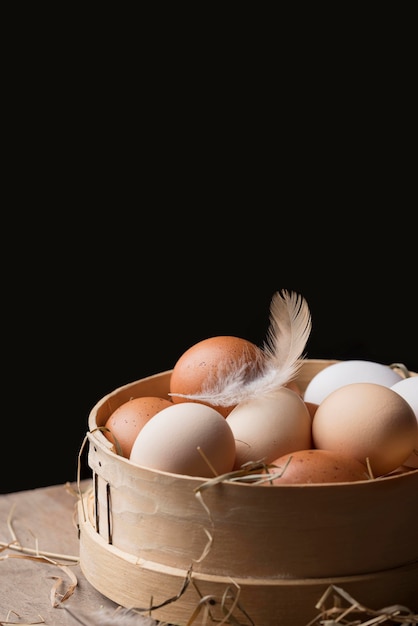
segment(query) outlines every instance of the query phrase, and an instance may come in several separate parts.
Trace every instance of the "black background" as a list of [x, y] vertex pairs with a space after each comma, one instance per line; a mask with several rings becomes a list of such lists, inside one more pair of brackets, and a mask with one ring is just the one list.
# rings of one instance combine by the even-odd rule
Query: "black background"
[[325, 46], [315, 46], [291, 67], [275, 54], [268, 65], [261, 50], [256, 63], [251, 47], [216, 63], [211, 54], [199, 56], [199, 71], [192, 71], [189, 49], [181, 61], [162, 57], [150, 71], [133, 49], [134, 68], [110, 44], [80, 58], [62, 51], [55, 64], [49, 48], [22, 59], [15, 88], [8, 91], [10, 142], [5, 146], [2, 245], [2, 346], [3, 366], [0, 473], [2, 494], [76, 480], [78, 455], [86, 433], [89, 411], [103, 395], [126, 383], [172, 368], [183, 350], [207, 336], [226, 334], [241, 336], [261, 345], [265, 338], [272, 295], [281, 288], [301, 293], [310, 305], [313, 325], [306, 352], [308, 358], [367, 359], [385, 363], [402, 362], [413, 371], [418, 371], [416, 173], [411, 152], [411, 121], [415, 122], [411, 82], [393, 60], [393, 51], [383, 41], [378, 54], [353, 58], [350, 46], [330, 55]]
[[[101, 397], [121, 385], [173, 367], [180, 354], [192, 344], [209, 336], [227, 334], [244, 337], [260, 345], [264, 341], [269, 321], [269, 305], [274, 292], [283, 288], [303, 294], [310, 307], [313, 326], [306, 350], [307, 358], [368, 359], [385, 363], [402, 362], [413, 371], [418, 371], [418, 337], [416, 308], [416, 270], [404, 263], [402, 232], [388, 234], [386, 240], [369, 248], [371, 230], [365, 230], [352, 214], [343, 214], [349, 228], [341, 229], [327, 222], [329, 218], [314, 208], [306, 231], [303, 216], [294, 214], [282, 224], [280, 212], [262, 217], [255, 207], [247, 206], [248, 216], [225, 209], [222, 218], [200, 209], [192, 229], [182, 229], [190, 217], [173, 207], [171, 220], [162, 215], [152, 222], [144, 218], [145, 210], [121, 218], [116, 207], [104, 230], [77, 220], [67, 229], [57, 225], [31, 253], [32, 257], [13, 281], [5, 307], [9, 314], [4, 327], [5, 365], [1, 492], [29, 489], [76, 480], [78, 457], [87, 429], [88, 413]], [[326, 240], [316, 240], [321, 223], [329, 229]], [[391, 237], [399, 237], [396, 256], [390, 255]], [[90, 476], [84, 454], [81, 459], [82, 477]], [[277, 197], [283, 213], [287, 204]]]

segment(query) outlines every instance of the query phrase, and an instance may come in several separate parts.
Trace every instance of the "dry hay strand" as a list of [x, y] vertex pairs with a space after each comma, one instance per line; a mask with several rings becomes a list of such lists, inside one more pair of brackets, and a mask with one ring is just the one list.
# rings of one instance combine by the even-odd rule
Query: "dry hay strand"
[[[224, 615], [223, 619], [215, 619], [211, 613], [211, 608], [217, 599], [212, 595], [203, 596], [200, 591], [195, 581], [192, 578], [192, 583], [201, 599], [197, 604], [193, 612], [189, 618], [185, 626], [191, 626], [195, 623], [196, 619], [200, 616], [202, 626], [209, 626], [215, 623], [219, 626], [229, 625], [234, 626], [256, 626], [255, 622], [251, 619], [239, 601], [241, 588], [235, 581], [231, 579], [231, 584], [226, 587], [222, 595], [220, 602], [221, 609]], [[237, 611], [247, 620], [244, 624], [238, 620]]]
[[[314, 608], [321, 611], [316, 617], [304, 626], [312, 626], [316, 625], [325, 626], [369, 626], [402, 624], [405, 626], [413, 626], [418, 624], [418, 615], [411, 612], [410, 608], [400, 605], [393, 605], [376, 610], [366, 607], [353, 598], [349, 593], [340, 587], [334, 585], [330, 585], [321, 597]], [[326, 604], [331, 598], [334, 603], [326, 609]]]
[[[45, 620], [39, 615], [39, 620], [35, 621], [27, 622], [21, 622], [21, 616], [15, 611], [9, 611], [5, 621], [0, 621], [0, 626], [34, 626], [42, 624], [45, 624]], [[9, 621], [13, 614], [17, 616], [18, 622], [14, 621]]]
[[[39, 548], [37, 539], [35, 536], [35, 548], [23, 546], [16, 535], [13, 525], [13, 517], [15, 506], [12, 507], [7, 519], [7, 526], [12, 539], [9, 543], [0, 542], [0, 552], [12, 551], [0, 556], [0, 561], [5, 561], [9, 559], [20, 559], [32, 561], [37, 563], [51, 565], [57, 568], [67, 576], [70, 582], [63, 590], [64, 580], [62, 576], [52, 576], [55, 581], [50, 591], [50, 601], [53, 608], [59, 607], [72, 596], [78, 584], [77, 578], [65, 562], [69, 562], [75, 565], [79, 564], [79, 557], [71, 555], [60, 554], [41, 550]], [[19, 624], [19, 626], [24, 626], [22, 622], [6, 622], [1, 622], [1, 624]], [[41, 617], [41, 621], [37, 621], [31, 622], [31, 625], [45, 623]], [[12, 552], [18, 552], [21, 554], [16, 554]]]

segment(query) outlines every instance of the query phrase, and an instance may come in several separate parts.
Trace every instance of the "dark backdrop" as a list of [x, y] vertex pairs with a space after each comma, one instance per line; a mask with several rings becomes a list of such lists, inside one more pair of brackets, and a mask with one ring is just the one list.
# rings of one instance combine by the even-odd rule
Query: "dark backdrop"
[[[5, 317], [3, 337], [4, 364], [1, 492], [24, 490], [76, 480], [78, 456], [86, 431], [89, 411], [102, 396], [128, 382], [171, 368], [182, 352], [194, 343], [209, 336], [227, 334], [244, 337], [260, 345], [264, 341], [269, 321], [269, 305], [274, 292], [284, 288], [301, 293], [310, 305], [313, 326], [306, 350], [308, 358], [363, 358], [387, 363], [402, 362], [413, 371], [418, 371], [418, 338], [416, 306], [416, 268], [409, 230], [390, 228], [383, 232], [365, 228], [358, 215], [344, 213], [345, 227], [328, 223], [329, 233], [321, 236], [320, 218], [325, 226], [328, 218], [316, 210], [307, 218], [294, 212], [289, 220], [273, 214], [265, 216], [255, 210], [245, 217], [226, 208], [224, 213], [200, 214], [189, 228], [183, 227], [191, 217], [173, 209], [172, 215], [145, 219], [144, 212], [122, 217], [118, 211], [89, 225], [79, 216], [63, 224], [54, 224], [48, 235], [38, 236], [22, 269], [6, 282], [4, 305]], [[25, 232], [41, 232], [51, 221], [38, 215], [32, 220], [26, 219]], [[82, 478], [90, 474], [82, 456]]]
[[[410, 147], [414, 116], [409, 80], [402, 81], [390, 46], [379, 64], [373, 53], [364, 81], [354, 67], [351, 44], [347, 48], [349, 72], [337, 64], [325, 45], [323, 61], [311, 60], [312, 51], [302, 56], [297, 68], [274, 56], [272, 69], [263, 62], [237, 62], [222, 84], [218, 82], [219, 65], [208, 85], [208, 73], [166, 68], [165, 60], [150, 72], [160, 86], [143, 84], [137, 65], [123, 75], [124, 62], [95, 62], [83, 79], [84, 56], [78, 65], [69, 53], [71, 71], [41, 71], [44, 63], [19, 68], [19, 84], [25, 85], [23, 70], [37, 83], [36, 92], [14, 97], [22, 107], [10, 112], [11, 141], [3, 165], [2, 272], [2, 393], [0, 483], [2, 493], [76, 480], [78, 454], [86, 432], [89, 412], [102, 396], [128, 382], [171, 368], [182, 352], [195, 342], [212, 335], [233, 334], [260, 344], [265, 339], [270, 301], [275, 291], [284, 288], [302, 293], [310, 306], [314, 325], [307, 347], [308, 358], [365, 358], [387, 363], [401, 362], [418, 372], [417, 290], [416, 173]], [[396, 94], [396, 102], [387, 100], [388, 93]]]

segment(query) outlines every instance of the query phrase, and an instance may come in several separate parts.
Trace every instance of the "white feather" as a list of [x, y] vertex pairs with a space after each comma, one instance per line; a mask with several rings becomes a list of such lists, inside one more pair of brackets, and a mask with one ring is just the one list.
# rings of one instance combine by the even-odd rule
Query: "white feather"
[[82, 612], [78, 609], [62, 606], [66, 609], [71, 621], [68, 623], [72, 626], [80, 625], [85, 626], [157, 626], [162, 623], [157, 621], [152, 618], [138, 614], [136, 611], [118, 607], [114, 609], [104, 606], [94, 609], [87, 614]]
[[298, 294], [284, 290], [281, 295], [278, 291], [273, 297], [270, 307], [270, 324], [264, 346], [264, 352], [266, 356], [266, 368], [264, 374], [266, 389], [272, 384], [274, 388], [282, 386], [295, 378], [301, 366], [303, 355], [312, 327], [311, 314], [306, 300]]
[[256, 397], [273, 393], [295, 378], [302, 363], [303, 355], [311, 330], [312, 323], [309, 308], [305, 299], [297, 293], [283, 290], [274, 294], [270, 307], [270, 324], [263, 347], [256, 362], [250, 363], [244, 359], [231, 371], [229, 363], [225, 364], [220, 363], [215, 377], [207, 380], [204, 387], [199, 394], [173, 394], [190, 400], [206, 402], [216, 406], [231, 406]]

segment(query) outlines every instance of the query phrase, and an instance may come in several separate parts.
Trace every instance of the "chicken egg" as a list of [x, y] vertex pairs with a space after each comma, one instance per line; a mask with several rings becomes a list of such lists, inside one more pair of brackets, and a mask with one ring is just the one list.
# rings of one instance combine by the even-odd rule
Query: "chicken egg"
[[404, 398], [389, 387], [373, 383], [352, 383], [341, 387], [332, 392], [319, 404], [312, 421], [313, 447], [332, 450], [350, 455], [365, 463], [369, 460], [372, 476], [378, 476], [389, 473], [404, 463], [413, 451], [416, 440], [417, 421], [412, 408]]
[[274, 467], [270, 468], [269, 472], [275, 477], [263, 484], [271, 484], [320, 483], [351, 482], [370, 479], [366, 466], [354, 457], [333, 450], [313, 449], [296, 451], [282, 456], [273, 462]]
[[288, 388], [283, 387], [273, 394], [259, 397], [239, 403], [229, 414], [226, 418], [235, 438], [236, 454], [234, 469], [240, 469], [244, 463], [262, 461], [267, 464], [282, 455], [300, 449], [310, 448], [312, 444], [311, 431], [312, 420], [306, 405], [299, 394]]
[[412, 468], [418, 468], [418, 375], [413, 375], [394, 384], [391, 388], [393, 390], [400, 394], [411, 406], [415, 414], [417, 422], [417, 431], [415, 447], [413, 452], [403, 464], [404, 466]]
[[303, 396], [305, 401], [320, 404], [328, 394], [340, 387], [351, 383], [364, 382], [374, 383], [390, 387], [394, 384], [402, 379], [401, 375], [389, 366], [377, 362], [362, 360], [348, 360], [331, 364], [320, 371], [311, 379], [306, 388]]
[[[204, 392], [220, 383], [233, 370], [241, 370], [244, 376], [253, 377], [260, 367], [262, 351], [253, 343], [243, 338], [232, 336], [215, 336], [203, 340], [193, 345], [182, 354], [175, 364], [170, 377], [170, 395], [173, 403], [191, 402], [189, 398], [181, 397], [174, 394], [193, 395]], [[225, 417], [229, 414], [233, 407], [219, 406], [198, 400], [199, 403], [206, 404], [214, 408]]]
[[124, 457], [129, 458], [132, 446], [139, 432], [146, 422], [158, 412], [164, 408], [172, 405], [171, 401], [165, 398], [150, 396], [144, 396], [131, 399], [125, 402], [112, 412], [106, 421], [105, 426], [108, 430], [104, 430], [103, 433], [108, 440], [113, 443], [116, 441]]
[[222, 415], [213, 408], [206, 405], [194, 402], [181, 402], [161, 410], [145, 424], [137, 436], [131, 450], [130, 459], [133, 463], [149, 468], [190, 476], [209, 477], [226, 473], [232, 470], [235, 458], [235, 440], [231, 429]]

